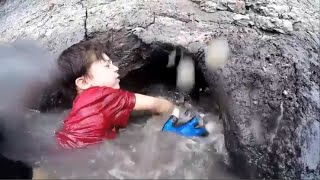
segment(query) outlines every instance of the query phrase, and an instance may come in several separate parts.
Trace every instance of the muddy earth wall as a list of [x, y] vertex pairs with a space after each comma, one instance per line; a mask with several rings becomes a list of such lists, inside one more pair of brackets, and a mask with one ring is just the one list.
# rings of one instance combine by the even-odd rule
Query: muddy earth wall
[[[121, 68], [122, 75], [145, 64], [152, 48], [158, 48], [157, 43], [166, 43], [182, 46], [195, 55], [196, 60], [201, 64], [201, 68], [224, 113], [224, 120], [225, 140], [235, 171], [247, 178], [320, 178], [320, 99], [319, 95], [320, 73], [319, 48], [320, 44], [319, 25], [319, 1], [297, 0], [288, 1], [284, 0], [275, 1], [271, 0], [181, 0], [177, 1], [135, 0], [101, 0], [97, 1], [81, 0], [71, 0], [67, 1], [57, 0], [26, 1], [22, 0], [1, 0], [0, 5], [0, 41], [10, 42], [23, 38], [33, 39], [37, 40], [56, 55], [71, 45], [85, 39], [98, 38], [104, 41], [109, 49], [109, 53]], [[226, 66], [217, 72], [211, 73], [204, 65], [203, 52], [207, 43], [212, 39], [220, 36], [227, 37], [232, 54]]]

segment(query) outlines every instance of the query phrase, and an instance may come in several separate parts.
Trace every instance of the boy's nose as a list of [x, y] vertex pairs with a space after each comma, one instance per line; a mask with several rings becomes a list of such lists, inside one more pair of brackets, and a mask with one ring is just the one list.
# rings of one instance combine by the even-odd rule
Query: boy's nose
[[117, 66], [113, 65], [113, 69], [114, 71], [118, 71], [119, 69]]

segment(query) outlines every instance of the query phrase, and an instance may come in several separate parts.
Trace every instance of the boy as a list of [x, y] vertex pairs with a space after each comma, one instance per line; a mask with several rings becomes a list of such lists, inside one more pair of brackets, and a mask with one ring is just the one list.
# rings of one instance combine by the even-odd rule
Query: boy
[[181, 135], [190, 136], [199, 136], [205, 134], [205, 128], [196, 128], [198, 119], [194, 118], [184, 125], [177, 128], [173, 127], [179, 116], [179, 110], [174, 104], [167, 100], [130, 92], [126, 91], [120, 89], [119, 81], [118, 67], [112, 64], [112, 60], [103, 52], [103, 45], [97, 42], [89, 41], [85, 41], [74, 45], [64, 51], [58, 59], [58, 67], [62, 73], [63, 79], [62, 88], [63, 96], [69, 98], [73, 105], [71, 111], [65, 120], [62, 129], [55, 133], [58, 143], [61, 147], [69, 149], [74, 148], [80, 148], [99, 143], [106, 139], [112, 139], [116, 137], [118, 128], [126, 128], [130, 113], [134, 110], [145, 110], [150, 111], [156, 114], [162, 114], [171, 113], [172, 115], [165, 125], [162, 131], [168, 131], [177, 133]]

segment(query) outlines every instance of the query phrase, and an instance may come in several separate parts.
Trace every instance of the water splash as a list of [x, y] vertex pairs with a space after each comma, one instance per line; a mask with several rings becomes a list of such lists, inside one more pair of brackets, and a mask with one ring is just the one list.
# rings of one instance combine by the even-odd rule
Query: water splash
[[[68, 110], [63, 114], [42, 114], [35, 112], [29, 112], [24, 124], [17, 129], [21, 132], [10, 139], [16, 142], [14, 145], [10, 142], [6, 147], [10, 156], [16, 159], [22, 159], [31, 163], [37, 164], [46, 169], [52, 177], [65, 179], [74, 178], [88, 178], [121, 179], [132, 178], [136, 179], [143, 178], [157, 179], [168, 178], [182, 178], [191, 179], [196, 178], [209, 179], [216, 178], [223, 179], [234, 178], [224, 168], [228, 162], [228, 158], [224, 143], [224, 138], [221, 126], [217, 120], [215, 115], [209, 113], [205, 113], [204, 121], [210, 121], [215, 124], [215, 132], [204, 138], [200, 138], [188, 139], [172, 133], [165, 133], [160, 131], [166, 119], [163, 117], [152, 117], [147, 120], [145, 124], [139, 122], [139, 119], [132, 119], [129, 127], [120, 131], [118, 138], [112, 141], [107, 141], [100, 145], [94, 146], [84, 150], [80, 150], [69, 152], [63, 152], [55, 149], [55, 140], [53, 136], [54, 131], [59, 127]], [[182, 121], [186, 121], [189, 117], [186, 115]]]

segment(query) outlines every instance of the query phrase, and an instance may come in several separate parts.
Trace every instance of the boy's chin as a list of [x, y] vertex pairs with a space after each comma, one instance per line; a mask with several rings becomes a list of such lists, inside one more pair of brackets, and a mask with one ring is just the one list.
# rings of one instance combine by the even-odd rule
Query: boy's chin
[[118, 84], [117, 84], [112, 88], [116, 89], [120, 89], [120, 85]]

